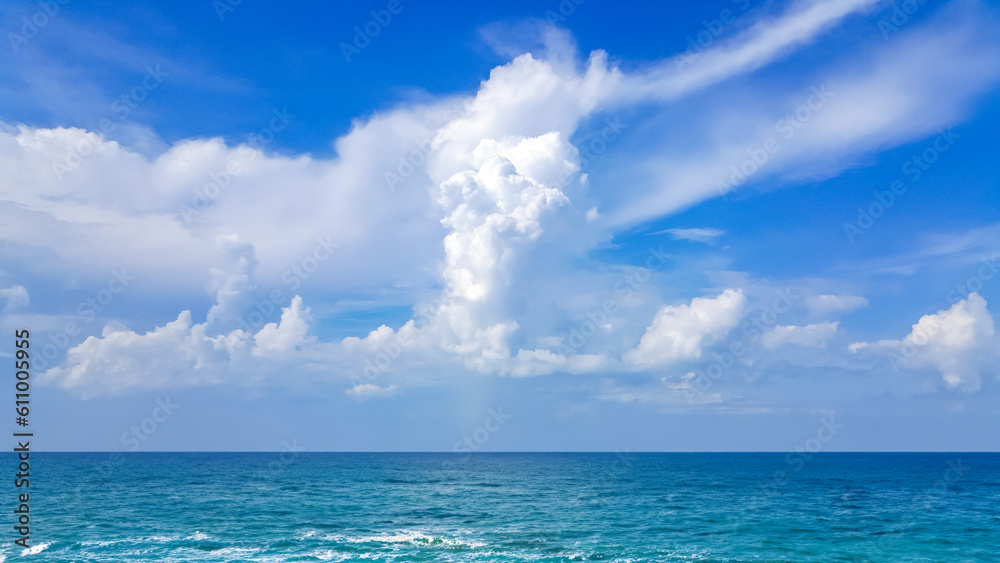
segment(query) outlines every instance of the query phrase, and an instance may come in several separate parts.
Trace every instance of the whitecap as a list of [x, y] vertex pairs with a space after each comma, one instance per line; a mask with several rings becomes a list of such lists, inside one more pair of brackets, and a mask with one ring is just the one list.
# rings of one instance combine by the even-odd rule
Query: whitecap
[[404, 530], [396, 533], [383, 533], [371, 535], [348, 537], [329, 536], [326, 538], [351, 543], [374, 543], [397, 544], [405, 543], [418, 546], [441, 545], [452, 547], [460, 547], [477, 548], [485, 546], [485, 542], [469, 541], [441, 536], [436, 536], [417, 531]]
[[48, 548], [52, 543], [41, 543], [36, 545], [29, 548], [23, 550], [21, 554], [22, 558], [23, 556], [34, 555], [40, 553]]
[[260, 552], [261, 548], [247, 547], [228, 547], [211, 551], [213, 556], [222, 556], [227, 558], [227, 560], [243, 558], [250, 555]]

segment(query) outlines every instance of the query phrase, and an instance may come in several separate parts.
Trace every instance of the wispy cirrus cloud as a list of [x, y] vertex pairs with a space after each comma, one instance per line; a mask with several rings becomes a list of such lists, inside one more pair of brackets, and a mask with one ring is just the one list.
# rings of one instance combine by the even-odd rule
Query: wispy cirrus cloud
[[652, 235], [670, 234], [673, 240], [685, 240], [693, 242], [698, 242], [712, 245], [716, 244], [718, 238], [725, 234], [724, 230], [713, 228], [673, 228], [648, 234]]

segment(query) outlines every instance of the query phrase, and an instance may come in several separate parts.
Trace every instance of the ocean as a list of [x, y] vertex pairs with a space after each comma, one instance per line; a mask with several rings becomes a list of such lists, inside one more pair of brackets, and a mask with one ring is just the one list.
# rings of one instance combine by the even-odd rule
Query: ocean
[[0, 560], [80, 562], [490, 561], [533, 562], [607, 561], [762, 562], [898, 561], [1000, 562], [1000, 454], [738, 453], [497, 453], [282, 453], [33, 453], [31, 457], [29, 550], [14, 544], [14, 458], [2, 455], [4, 524]]

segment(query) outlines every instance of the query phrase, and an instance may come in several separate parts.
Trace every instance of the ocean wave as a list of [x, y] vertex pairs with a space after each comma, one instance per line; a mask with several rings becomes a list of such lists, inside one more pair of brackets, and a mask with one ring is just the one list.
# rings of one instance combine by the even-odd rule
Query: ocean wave
[[30, 555], [35, 555], [47, 549], [52, 543], [41, 543], [23, 550], [21, 554], [22, 557]]
[[350, 543], [406, 544], [416, 546], [439, 546], [456, 547], [477, 548], [485, 546], [484, 542], [439, 536], [435, 536], [421, 531], [404, 530], [399, 532], [357, 536], [327, 536], [326, 538], [334, 541]]
[[176, 536], [160, 536], [138, 537], [132, 537], [104, 540], [85, 540], [80, 542], [80, 546], [85, 546], [106, 547], [118, 544], [169, 543], [179, 541], [184, 538]]
[[261, 552], [261, 548], [251, 547], [226, 547], [219, 549], [213, 550], [210, 552], [213, 557], [225, 557], [228, 562], [235, 559], [242, 559], [248, 556]]

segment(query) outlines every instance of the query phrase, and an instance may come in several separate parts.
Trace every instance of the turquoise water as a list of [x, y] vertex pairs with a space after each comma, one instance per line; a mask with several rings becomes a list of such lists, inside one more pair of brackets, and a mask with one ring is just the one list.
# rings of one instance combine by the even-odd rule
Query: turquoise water
[[[816, 454], [806, 459], [798, 454], [342, 454], [163, 454], [33, 454], [31, 470], [32, 551], [23, 560], [115, 562], [137, 561], [536, 561], [789, 561], [1000, 561], [1000, 454]], [[13, 544], [13, 479], [4, 478], [2, 551], [7, 561], [21, 560], [23, 550]], [[0, 472], [14, 477], [13, 459], [6, 454]]]

